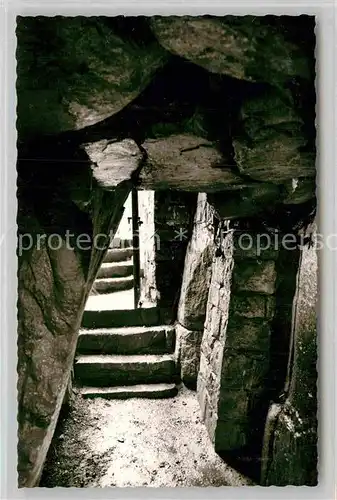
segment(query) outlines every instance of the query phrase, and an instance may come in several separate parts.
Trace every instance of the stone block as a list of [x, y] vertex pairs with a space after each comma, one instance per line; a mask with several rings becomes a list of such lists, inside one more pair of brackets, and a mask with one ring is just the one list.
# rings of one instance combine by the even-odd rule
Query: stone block
[[176, 326], [176, 332], [179, 355], [179, 361], [181, 372], [181, 378], [184, 384], [188, 387], [194, 389], [196, 388], [200, 361], [200, 349], [202, 338], [202, 332], [198, 331], [190, 331], [178, 323]]
[[253, 292], [271, 295], [275, 292], [276, 275], [275, 262], [273, 261], [258, 261], [254, 262], [248, 261], [246, 262], [242, 262], [234, 266], [233, 277], [233, 286], [235, 291], [244, 292]]
[[221, 390], [237, 390], [243, 388], [248, 390], [265, 386], [265, 382], [268, 375], [269, 367], [269, 358], [268, 353], [264, 354], [256, 354], [250, 353], [244, 354], [238, 353], [234, 350], [226, 348], [223, 355], [222, 371], [221, 376]]
[[278, 249], [278, 236], [276, 232], [275, 236], [265, 232], [257, 233], [249, 231], [236, 231], [233, 240], [233, 253], [235, 261], [248, 259], [259, 260], [277, 260], [279, 252]]
[[179, 305], [178, 310], [178, 321], [187, 328], [191, 330], [203, 330], [206, 313], [206, 309], [212, 271], [212, 264], [214, 252], [214, 238], [213, 231], [207, 224], [210, 214], [210, 208], [204, 193], [199, 193], [197, 201], [197, 208], [194, 218], [194, 222], [192, 234], [186, 253]]
[[178, 311], [178, 321], [187, 328], [195, 330], [203, 330], [206, 313], [207, 300], [210, 286], [213, 254], [213, 244], [209, 241], [201, 252], [196, 249], [189, 247], [186, 254], [184, 272], [181, 291], [181, 296]]
[[252, 295], [243, 293], [241, 294], [232, 296], [230, 305], [231, 313], [237, 315], [242, 316], [248, 318], [261, 318], [270, 319], [274, 316], [275, 308], [275, 298], [271, 296], [260, 295], [258, 294]]
[[226, 335], [226, 348], [232, 348], [239, 351], [257, 351], [268, 352], [270, 345], [270, 336], [271, 332], [269, 324], [259, 318], [247, 318], [231, 315], [229, 319]]

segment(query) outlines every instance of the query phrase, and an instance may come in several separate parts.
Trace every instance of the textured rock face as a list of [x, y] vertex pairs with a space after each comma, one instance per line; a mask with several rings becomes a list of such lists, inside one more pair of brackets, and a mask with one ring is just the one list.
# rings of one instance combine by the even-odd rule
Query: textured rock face
[[138, 169], [143, 156], [137, 144], [132, 139], [126, 139], [119, 142], [115, 142], [111, 144], [105, 140], [89, 144], [83, 147], [93, 163], [92, 169], [94, 177], [102, 188], [107, 189], [113, 189], [126, 179], [130, 178], [133, 173]]
[[[52, 160], [52, 168], [46, 159], [43, 165], [35, 164], [36, 174], [41, 166], [40, 174], [49, 173], [43, 185], [35, 182], [30, 169], [28, 180], [24, 160], [19, 160], [18, 196], [19, 204], [18, 222], [19, 226], [18, 315], [18, 415], [19, 427], [18, 460], [19, 486], [30, 487], [37, 484], [48, 448], [52, 438], [60, 409], [68, 383], [77, 340], [77, 335], [85, 302], [104, 254], [104, 249], [109, 239], [110, 230], [115, 231], [120, 219], [124, 202], [131, 188], [131, 183], [128, 175], [113, 192], [105, 193], [99, 189], [92, 178], [89, 161], [79, 163], [82, 173], [76, 177], [76, 161], [72, 162], [69, 150], [64, 161], [60, 158], [58, 163]], [[69, 162], [73, 165], [74, 170], [59, 176]], [[76, 184], [76, 204], [70, 197]], [[55, 151], [50, 148], [51, 159], [56, 157]], [[36, 162], [36, 155], [31, 151]]]
[[286, 17], [265, 16], [261, 17], [244, 16], [240, 17], [228, 16], [224, 18], [196, 17], [183, 16], [185, 17], [154, 17], [151, 21], [151, 25], [160, 43], [169, 50], [205, 68], [211, 72], [227, 74], [235, 78], [250, 81], [263, 81], [281, 86], [286, 81], [296, 77], [310, 79], [310, 69], [305, 52], [296, 44], [286, 39], [285, 28], [289, 22]]
[[296, 311], [294, 319], [294, 362], [292, 371], [288, 376], [288, 384], [285, 389], [287, 399], [283, 405], [278, 405], [278, 411], [271, 409], [267, 420], [264, 444], [264, 467], [262, 481], [267, 485], [308, 485], [313, 486], [317, 484], [317, 374], [316, 370], [317, 354], [316, 338], [317, 334], [317, 315], [316, 311], [317, 291], [317, 257], [315, 248], [304, 247], [299, 270], [298, 289], [295, 297], [296, 305]]
[[198, 331], [192, 331], [183, 327], [183, 326], [178, 323], [176, 325], [177, 344], [179, 351], [178, 365], [180, 369], [181, 380], [182, 380], [185, 386], [191, 389], [196, 389], [200, 360], [200, 347], [202, 339], [202, 332]]
[[[236, 163], [241, 173], [248, 175], [253, 179], [263, 182], [281, 183], [290, 178], [315, 177], [315, 154], [307, 149], [308, 139], [304, 131], [305, 123], [296, 108], [294, 99], [290, 93], [286, 94], [274, 91], [270, 91], [244, 101], [241, 110], [241, 117], [242, 121], [240, 126], [241, 134], [234, 137], [233, 143]], [[293, 192], [296, 192], [296, 185]]]
[[39, 17], [19, 17], [17, 26], [18, 46], [17, 55], [19, 132], [24, 135], [34, 135], [34, 133], [57, 133], [64, 130], [81, 128], [98, 122], [119, 111], [133, 99], [146, 87], [157, 68], [161, 66], [166, 58], [165, 50], [154, 40], [142, 46], [118, 35], [113, 31], [109, 18], [82, 17], [62, 18], [58, 16], [48, 18]]
[[202, 192], [205, 188], [209, 192], [238, 187], [242, 187], [244, 181], [228, 168], [221, 166], [226, 164], [226, 160], [210, 141], [191, 135], [172, 135], [165, 138], [148, 140], [143, 143], [148, 155], [148, 161], [141, 174], [140, 180], [142, 188], [155, 189], [177, 189], [187, 191]]
[[182, 381], [189, 387], [196, 388], [200, 357], [200, 347], [203, 333], [207, 302], [211, 277], [212, 264], [215, 248], [214, 241], [213, 212], [203, 192], [198, 194], [197, 206], [191, 238], [187, 248], [177, 318], [179, 323], [178, 327], [177, 346]]
[[201, 193], [198, 196], [196, 213], [194, 219], [193, 231], [186, 253], [180, 300], [177, 319], [185, 328], [202, 331], [204, 326], [211, 273], [213, 256], [215, 248], [214, 239], [213, 218], [213, 213], [210, 206], [207, 202], [205, 194]]
[[218, 406], [220, 394], [221, 380], [221, 373], [226, 331], [226, 324], [228, 320], [230, 299], [230, 293], [233, 264], [233, 236], [230, 232], [220, 243], [221, 250], [213, 260], [212, 269], [212, 275], [207, 305], [206, 317], [203, 336], [201, 345], [200, 362], [200, 367], [197, 382], [197, 393], [201, 410], [201, 414], [209, 433], [212, 442], [215, 443], [215, 439], [218, 419]]

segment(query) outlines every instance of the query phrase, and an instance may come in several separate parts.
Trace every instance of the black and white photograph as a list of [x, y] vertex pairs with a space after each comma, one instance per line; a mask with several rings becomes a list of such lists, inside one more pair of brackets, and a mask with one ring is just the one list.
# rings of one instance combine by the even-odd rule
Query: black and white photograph
[[317, 324], [318, 312], [318, 251], [337, 243], [321, 234], [317, 220], [316, 15], [229, 15], [75, 16], [20, 15], [16, 16], [17, 244], [17, 488], [161, 488], [275, 486], [316, 486], [318, 482]]

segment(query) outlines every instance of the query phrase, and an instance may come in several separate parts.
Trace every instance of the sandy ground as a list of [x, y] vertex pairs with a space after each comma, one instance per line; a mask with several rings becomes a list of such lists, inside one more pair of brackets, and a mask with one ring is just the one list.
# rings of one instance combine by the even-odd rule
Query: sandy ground
[[100, 399], [86, 400], [76, 396], [72, 407], [68, 415], [60, 420], [48, 456], [40, 486], [49, 487], [61, 486], [66, 487], [138, 487], [142, 486], [161, 487], [205, 486], [234, 486], [249, 485], [253, 483], [230, 467], [214, 452], [205, 428], [200, 419], [200, 412], [195, 393], [182, 387], [176, 397], [162, 400], [134, 399], [124, 401]]

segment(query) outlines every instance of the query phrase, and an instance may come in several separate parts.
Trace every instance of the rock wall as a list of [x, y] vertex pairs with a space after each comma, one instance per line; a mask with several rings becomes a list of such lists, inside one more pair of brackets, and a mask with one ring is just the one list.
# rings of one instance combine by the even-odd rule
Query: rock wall
[[212, 264], [215, 247], [214, 240], [214, 211], [207, 202], [207, 194], [199, 193], [197, 201], [197, 207], [194, 219], [192, 235], [187, 247], [178, 309], [176, 330], [177, 338], [177, 357], [180, 367], [181, 378], [186, 386], [195, 389], [198, 375], [200, 359], [200, 349], [206, 314], [206, 308], [211, 277]]
[[289, 361], [289, 368], [286, 383], [283, 390], [283, 397], [278, 404], [274, 403], [269, 410], [265, 431], [262, 482], [266, 485], [276, 485], [280, 486], [291, 485], [304, 485], [313, 486], [317, 484], [317, 335], [317, 256], [315, 247], [305, 245], [302, 252], [299, 270], [296, 295], [294, 299], [294, 308], [291, 357]]
[[18, 171], [18, 337], [18, 421], [19, 425], [18, 462], [19, 487], [32, 487], [38, 483], [47, 451], [51, 441], [70, 376], [77, 340], [77, 336], [85, 303], [109, 242], [110, 231], [116, 230], [123, 211], [123, 206], [132, 185], [128, 172], [123, 181], [109, 191], [102, 191], [93, 176], [90, 159], [81, 151], [69, 149], [60, 153], [56, 144], [44, 145], [49, 151], [49, 156], [41, 149], [30, 148], [31, 160], [19, 150]]

